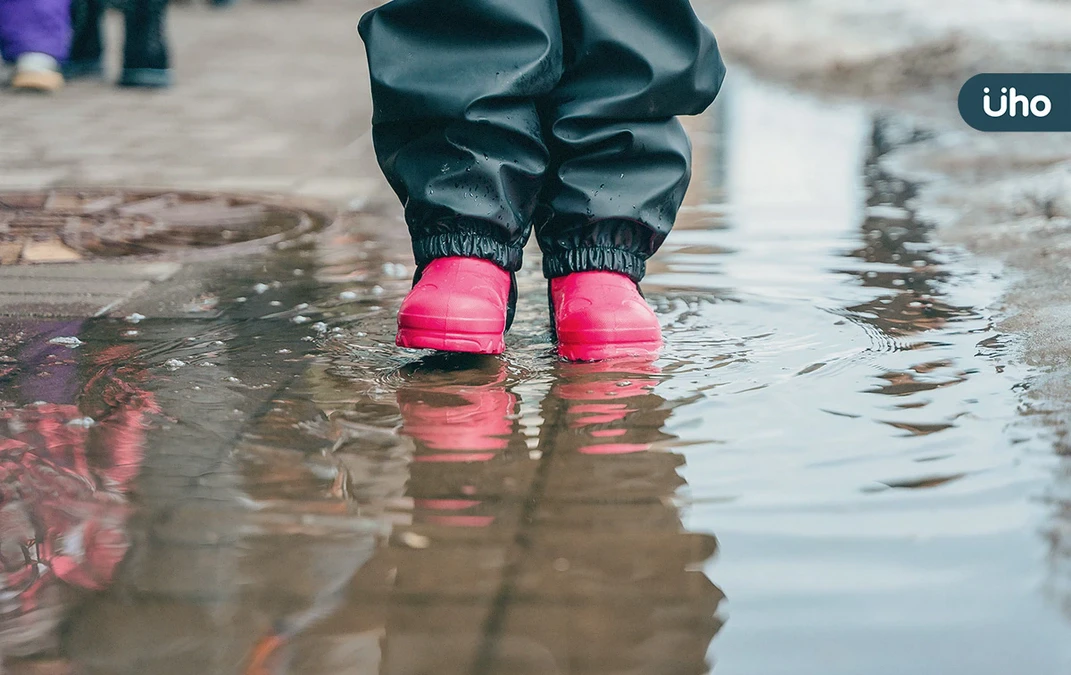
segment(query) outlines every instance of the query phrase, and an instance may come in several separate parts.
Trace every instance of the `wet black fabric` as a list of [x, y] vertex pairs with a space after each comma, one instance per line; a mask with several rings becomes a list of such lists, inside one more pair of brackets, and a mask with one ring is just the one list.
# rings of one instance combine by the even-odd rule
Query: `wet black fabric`
[[368, 51], [374, 102], [373, 137], [381, 168], [404, 205], [418, 266], [438, 257], [458, 255], [486, 258], [512, 271], [519, 269], [523, 247], [533, 226], [544, 255], [544, 273], [549, 277], [587, 270], [613, 270], [641, 279], [647, 258], [659, 248], [671, 228], [690, 178], [690, 145], [676, 115], [699, 114], [714, 100], [725, 73], [713, 36], [698, 20], [688, 0], [394, 0], [364, 15], [359, 26]]

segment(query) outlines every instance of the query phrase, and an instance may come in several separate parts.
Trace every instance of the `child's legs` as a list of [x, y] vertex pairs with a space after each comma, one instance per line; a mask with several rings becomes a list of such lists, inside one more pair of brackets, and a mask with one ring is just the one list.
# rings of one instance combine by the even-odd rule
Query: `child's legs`
[[70, 56], [70, 62], [97, 62], [103, 57], [102, 24], [105, 6], [104, 0], [71, 0], [74, 33]]
[[166, 19], [168, 0], [133, 0], [128, 2], [124, 11], [125, 29], [125, 38], [123, 56], [123, 70], [137, 69], [156, 70], [167, 70], [170, 66], [166, 35]]
[[47, 54], [61, 62], [67, 58], [71, 39], [70, 0], [0, 0], [0, 48], [5, 61], [14, 61], [23, 53], [38, 52]]
[[561, 39], [556, 0], [395, 0], [363, 16], [360, 29], [367, 46], [374, 104], [373, 137], [381, 168], [404, 205], [418, 267], [442, 256], [482, 257], [512, 271], [518, 268], [548, 161], [534, 100], [550, 92], [561, 76]]
[[690, 172], [690, 144], [675, 115], [701, 113], [714, 99], [725, 72], [713, 37], [697, 19], [688, 0], [561, 0], [565, 50], [565, 75], [541, 108], [552, 162], [542, 201], [549, 211], [537, 224], [537, 236], [544, 255], [544, 273], [551, 278], [581, 271], [604, 270], [625, 273], [637, 281], [644, 275], [646, 259], [656, 251], [670, 231], [688, 183]]

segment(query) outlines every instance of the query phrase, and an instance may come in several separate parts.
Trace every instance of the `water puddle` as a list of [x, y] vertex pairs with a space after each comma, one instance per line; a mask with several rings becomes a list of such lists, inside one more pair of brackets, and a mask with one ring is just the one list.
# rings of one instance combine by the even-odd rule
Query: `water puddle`
[[883, 174], [879, 158], [915, 133], [896, 121], [855, 107], [831, 106], [738, 78], [716, 112], [694, 121], [695, 183], [677, 229], [651, 268], [645, 288], [663, 321], [669, 348], [658, 363], [565, 364], [552, 356], [541, 277], [521, 274], [522, 299], [505, 358], [407, 354], [392, 346], [394, 311], [409, 285], [404, 234], [396, 223], [368, 218], [265, 256], [189, 264], [171, 280], [98, 320], [0, 319], [0, 574], [0, 654], [11, 673], [338, 673], [399, 675], [605, 673], [950, 673], [1071, 673], [1064, 516], [1050, 504], [1065, 490], [1051, 447], [1019, 410], [1025, 372], [994, 308], [1005, 285], [996, 268], [936, 244], [910, 211], [912, 188]]

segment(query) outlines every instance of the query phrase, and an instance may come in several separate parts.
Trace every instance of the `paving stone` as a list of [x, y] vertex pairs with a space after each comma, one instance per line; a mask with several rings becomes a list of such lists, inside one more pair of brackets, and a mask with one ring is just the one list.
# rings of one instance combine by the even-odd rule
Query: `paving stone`
[[557, 449], [550, 460], [544, 497], [549, 500], [583, 501], [602, 503], [633, 503], [671, 498], [684, 481], [676, 471], [685, 462], [682, 456], [672, 453], [649, 451], [618, 455], [591, 455]]
[[409, 496], [420, 499], [453, 498], [491, 499], [525, 499], [529, 494], [540, 461], [531, 459], [527, 450], [510, 450], [497, 453], [491, 460], [479, 462], [417, 462], [412, 465], [408, 489]]
[[194, 601], [218, 601], [232, 596], [240, 590], [234, 584], [240, 551], [233, 546], [172, 546], [152, 544], [135, 550], [125, 563], [129, 566], [123, 577], [131, 590], [138, 594]]
[[20, 258], [22, 262], [31, 263], [53, 263], [82, 261], [83, 255], [59, 241], [45, 241], [43, 242], [28, 242], [22, 250]]
[[23, 247], [23, 243], [7, 242], [0, 242], [0, 265], [13, 265], [19, 260]]
[[585, 602], [581, 605], [560, 605], [540, 603], [514, 603], [507, 608], [502, 632], [494, 643], [494, 657], [486, 673], [493, 675], [698, 675], [709, 672], [706, 656], [708, 646], [723, 623], [716, 615], [721, 595], [713, 590], [708, 595], [676, 600], [660, 600], [624, 598]]
[[[79, 665], [78, 673], [121, 675], [210, 673], [236, 671], [219, 669], [220, 660], [238, 666], [245, 644], [252, 644], [254, 627], [234, 626], [248, 635], [245, 640], [239, 641], [214, 619], [211, 606], [159, 599], [138, 598], [136, 602], [112, 594], [94, 603], [73, 621], [64, 639], [65, 652]], [[219, 649], [228, 642], [234, 643], [229, 655]]]
[[384, 609], [385, 636], [384, 659], [380, 675], [470, 675], [484, 641], [484, 627], [491, 608], [489, 604], [477, 606], [440, 603], [426, 605], [416, 604], [395, 605]]
[[65, 659], [45, 659], [17, 660], [5, 659], [2, 673], [6, 675], [74, 675], [77, 671], [75, 665]]
[[291, 667], [283, 672], [317, 675], [474, 675], [473, 667], [484, 644], [484, 628], [492, 609], [491, 603], [424, 602], [396, 601], [388, 603], [371, 601], [363, 597], [351, 597], [332, 612], [316, 621], [287, 645], [285, 655]]
[[0, 293], [0, 316], [54, 318], [92, 317], [97, 316], [122, 302], [125, 296], [57, 296], [53, 294], [29, 294], [9, 295]]
[[84, 284], [100, 281], [133, 280], [159, 282], [166, 280], [176, 273], [183, 266], [179, 263], [168, 262], [83, 262], [76, 264], [41, 266], [34, 265], [14, 266], [0, 266], [0, 289], [4, 289], [7, 279], [65, 279], [78, 280]]
[[591, 532], [626, 536], [651, 532], [673, 532], [682, 530], [680, 511], [670, 502], [658, 499], [645, 501], [617, 503], [608, 506], [604, 504], [547, 500], [542, 500], [532, 516], [533, 530], [538, 532], [542, 530]]
[[23, 317], [93, 317], [110, 310], [149, 288], [151, 282], [167, 280], [182, 267], [176, 263], [149, 263], [115, 264], [79, 262], [30, 265], [0, 265], [0, 315]]
[[14, 296], [26, 294], [51, 295], [59, 297], [70, 296], [89, 296], [122, 297], [129, 296], [148, 287], [148, 281], [116, 279], [116, 280], [47, 278], [40, 274], [31, 278], [9, 277], [0, 279], [0, 294]]
[[357, 178], [350, 179], [333, 176], [331, 177], [318, 177], [308, 180], [297, 186], [296, 192], [299, 194], [329, 199], [345, 203], [362, 196], [371, 194], [381, 189], [382, 183], [379, 179]]
[[290, 656], [291, 672], [306, 675], [371, 675], [381, 673], [384, 655], [382, 642], [386, 633], [381, 625], [362, 631], [355, 631], [337, 635], [322, 635], [316, 634], [304, 636], [296, 642]]
[[[58, 184], [69, 175], [73, 168], [67, 168], [51, 169], [47, 168], [35, 169], [28, 168], [15, 171], [0, 171], [0, 189], [15, 189], [26, 188], [33, 189], [46, 187]], [[3, 112], [7, 106], [0, 106], [0, 120], [6, 117]], [[0, 92], [0, 97], [8, 95]]]
[[614, 599], [673, 599], [705, 595], [713, 586], [704, 573], [695, 568], [714, 554], [716, 543], [712, 536], [679, 532], [632, 533], [624, 536], [618, 533], [568, 532], [544, 529], [529, 536], [528, 545], [517, 554], [519, 567], [514, 584], [516, 597], [546, 600], [584, 602]]
[[[423, 598], [426, 602], [492, 599], [499, 593], [506, 564], [508, 544], [502, 543], [477, 544], [473, 542], [452, 546], [433, 541], [427, 549], [415, 549], [394, 545], [377, 553], [393, 570], [390, 592], [395, 598], [410, 601]], [[362, 575], [358, 575], [357, 582], [365, 593], [372, 595], [376, 589], [366, 585]]]

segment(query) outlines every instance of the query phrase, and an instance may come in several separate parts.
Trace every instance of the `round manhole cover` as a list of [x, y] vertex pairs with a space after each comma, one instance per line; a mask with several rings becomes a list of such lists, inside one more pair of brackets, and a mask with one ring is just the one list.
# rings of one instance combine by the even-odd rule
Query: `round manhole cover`
[[267, 198], [173, 192], [140, 192], [113, 190], [71, 190], [0, 193], [0, 264], [63, 262], [126, 256], [176, 258], [205, 254], [209, 251], [232, 255], [244, 249], [254, 250], [295, 237], [325, 225], [326, 217], [322, 214], [285, 205]]

